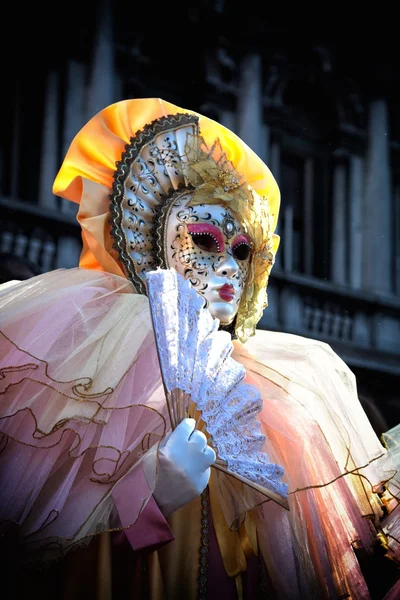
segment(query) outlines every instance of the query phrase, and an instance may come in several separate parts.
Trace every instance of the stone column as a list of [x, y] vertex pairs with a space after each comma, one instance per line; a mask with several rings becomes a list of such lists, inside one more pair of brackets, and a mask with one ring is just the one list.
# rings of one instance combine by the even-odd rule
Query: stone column
[[19, 158], [21, 139], [21, 110], [22, 112], [21, 99], [22, 93], [21, 89], [22, 85], [18, 80], [15, 87], [15, 94], [14, 117], [12, 141], [11, 152], [11, 162], [10, 185], [10, 197], [13, 199], [18, 199], [19, 195], [18, 185], [20, 174], [20, 162]]
[[349, 169], [349, 230], [348, 260], [349, 270], [349, 282], [351, 286], [356, 289], [362, 288], [362, 213], [364, 174], [364, 159], [358, 156], [350, 156]]
[[335, 154], [336, 162], [334, 167], [333, 180], [333, 196], [332, 219], [331, 266], [331, 276], [333, 282], [341, 285], [345, 285], [347, 281], [346, 254], [348, 250], [347, 245], [346, 209], [347, 197], [347, 174], [346, 153], [342, 150], [338, 150]]
[[265, 143], [263, 139], [263, 118], [262, 95], [262, 68], [261, 59], [258, 54], [253, 54], [243, 57], [240, 67], [240, 81], [238, 99], [238, 134], [260, 158], [264, 159]]
[[112, 9], [110, 0], [102, 0], [100, 5], [98, 26], [94, 50], [93, 60], [87, 99], [87, 120], [115, 101], [114, 62], [113, 32], [112, 25]]
[[[270, 164], [269, 166], [272, 173], [279, 186], [280, 178], [280, 162], [281, 158], [280, 153], [280, 146], [279, 141], [275, 140], [271, 143], [270, 150]], [[280, 251], [279, 248], [276, 256], [275, 267], [279, 269], [282, 267], [282, 253], [283, 241], [281, 238], [280, 247]], [[275, 232], [276, 234], [281, 235], [282, 226], [282, 222], [284, 217], [283, 212], [281, 207], [279, 214], [277, 225]]]
[[8, 253], [13, 251], [12, 250], [14, 245], [14, 234], [10, 231], [0, 231], [0, 252], [4, 252]]
[[304, 165], [304, 212], [303, 216], [304, 246], [304, 273], [307, 275], [313, 275], [314, 254], [313, 233], [314, 209], [313, 205], [314, 181], [314, 162], [312, 158], [306, 158]]
[[289, 273], [293, 271], [293, 239], [294, 235], [293, 220], [293, 206], [290, 204], [286, 204], [283, 215], [284, 219], [283, 240], [281, 240], [281, 244], [283, 244], [284, 252], [284, 270]]
[[52, 70], [48, 76], [44, 114], [43, 137], [43, 141], [41, 155], [40, 177], [39, 184], [39, 204], [46, 209], [57, 210], [57, 200], [52, 191], [53, 183], [59, 167], [58, 156], [58, 102], [59, 96], [58, 83], [58, 74]]
[[16, 255], [24, 258], [27, 250], [29, 240], [27, 236], [23, 233], [22, 232], [18, 232], [15, 237], [15, 242], [14, 251]]
[[[62, 155], [64, 158], [73, 139], [85, 123], [86, 118], [84, 105], [85, 93], [85, 65], [71, 59], [68, 64], [67, 73], [67, 84], [65, 108], [65, 116], [63, 124]], [[61, 199], [61, 211], [72, 215], [76, 215], [78, 207], [75, 203]]]
[[395, 294], [400, 297], [400, 186], [396, 187], [394, 201], [395, 199], [394, 210], [394, 218], [396, 219], [394, 231], [395, 231], [395, 237], [396, 243], [394, 261], [395, 259]]
[[55, 257], [56, 247], [54, 243], [50, 238], [44, 241], [42, 246], [41, 259], [41, 263], [39, 266], [43, 273], [50, 271], [54, 268], [54, 261]]
[[85, 124], [86, 120], [84, 101], [85, 99], [85, 65], [75, 60], [69, 60], [67, 70], [67, 85], [65, 105], [65, 116], [63, 124], [63, 155], [64, 157], [74, 137]]
[[29, 240], [28, 255], [28, 259], [36, 265], [39, 266], [39, 261], [42, 244], [42, 240], [40, 238], [40, 230], [34, 230], [30, 236]]
[[392, 289], [391, 273], [393, 249], [392, 244], [391, 223], [392, 219], [391, 202], [391, 173], [389, 159], [389, 132], [388, 113], [386, 101], [382, 99], [372, 102], [369, 109], [368, 146], [365, 192], [363, 210], [363, 241], [362, 245], [363, 253], [362, 284], [364, 289], [380, 293], [390, 293]]

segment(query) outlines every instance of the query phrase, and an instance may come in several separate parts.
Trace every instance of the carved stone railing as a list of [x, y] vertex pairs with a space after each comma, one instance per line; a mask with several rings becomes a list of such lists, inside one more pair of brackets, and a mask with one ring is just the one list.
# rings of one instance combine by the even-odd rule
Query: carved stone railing
[[60, 211], [46, 209], [35, 204], [6, 198], [0, 198], [0, 252], [8, 252], [27, 259], [35, 264], [42, 273], [53, 269], [74, 267], [78, 265], [81, 248], [81, 239], [80, 228], [73, 214], [66, 214]]
[[283, 331], [327, 342], [345, 361], [352, 365], [396, 374], [400, 374], [400, 299], [394, 296], [373, 294], [354, 290], [346, 286], [341, 286], [314, 278], [293, 273], [287, 274], [282, 271], [273, 270], [268, 290], [269, 306], [265, 311], [259, 325], [263, 329]]

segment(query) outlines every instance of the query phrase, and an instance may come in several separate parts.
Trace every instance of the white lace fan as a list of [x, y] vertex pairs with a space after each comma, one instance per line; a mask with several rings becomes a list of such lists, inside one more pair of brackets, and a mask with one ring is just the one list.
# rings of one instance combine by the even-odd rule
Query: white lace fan
[[229, 332], [218, 331], [219, 323], [204, 306], [204, 301], [188, 282], [173, 269], [169, 270], [158, 270], [147, 273], [148, 292], [159, 358], [172, 428], [176, 427], [183, 418], [192, 416], [199, 411], [217, 454], [217, 460], [213, 466], [235, 477], [288, 509], [287, 496], [287, 485], [281, 481], [284, 472], [281, 466], [269, 462], [267, 454], [261, 450], [265, 441], [257, 416], [262, 404], [259, 392], [255, 386], [243, 383], [245, 368], [230, 357], [233, 347]]

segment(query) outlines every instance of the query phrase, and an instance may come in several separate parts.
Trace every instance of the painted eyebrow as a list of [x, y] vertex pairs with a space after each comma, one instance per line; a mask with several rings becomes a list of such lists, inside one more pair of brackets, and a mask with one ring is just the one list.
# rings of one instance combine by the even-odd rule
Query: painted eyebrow
[[239, 234], [239, 235], [235, 237], [231, 244], [232, 248], [237, 246], [241, 244], [245, 244], [252, 248], [252, 244], [251, 240], [247, 235], [243, 234]]
[[219, 252], [225, 252], [225, 245], [221, 231], [218, 227], [208, 223], [192, 223], [187, 225], [187, 229], [190, 234], [205, 234], [210, 236], [214, 239], [217, 244]]

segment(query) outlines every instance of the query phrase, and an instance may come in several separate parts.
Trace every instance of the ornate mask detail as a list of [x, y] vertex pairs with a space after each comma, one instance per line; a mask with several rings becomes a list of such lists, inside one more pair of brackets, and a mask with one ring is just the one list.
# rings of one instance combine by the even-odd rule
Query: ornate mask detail
[[188, 182], [181, 173], [180, 164], [184, 149], [187, 133], [196, 134], [198, 127], [198, 118], [187, 114], [178, 114], [160, 118], [136, 134], [131, 140], [117, 165], [110, 205], [112, 233], [120, 259], [139, 293], [146, 293], [145, 273], [161, 265], [167, 268], [163, 250], [163, 232], [158, 229], [160, 213], [167, 208], [174, 191], [186, 187]]
[[173, 267], [187, 278], [207, 302], [211, 313], [224, 325], [230, 325], [236, 318], [235, 327], [240, 339], [245, 339], [252, 333], [266, 303], [266, 287], [269, 273], [274, 261], [271, 221], [267, 199], [257, 195], [235, 170], [228, 160], [218, 140], [208, 149], [198, 132], [198, 116], [178, 113], [159, 118], [132, 137], [117, 165], [112, 192], [110, 196], [111, 230], [119, 256], [128, 276], [140, 293], [146, 293], [145, 274], [150, 270]]
[[173, 203], [166, 226], [166, 247], [168, 264], [184, 276], [205, 299], [212, 315], [220, 320], [223, 325], [231, 324], [237, 313], [248, 276], [252, 251], [252, 242], [239, 221], [227, 208], [221, 205], [189, 205], [193, 193], [184, 193]]

